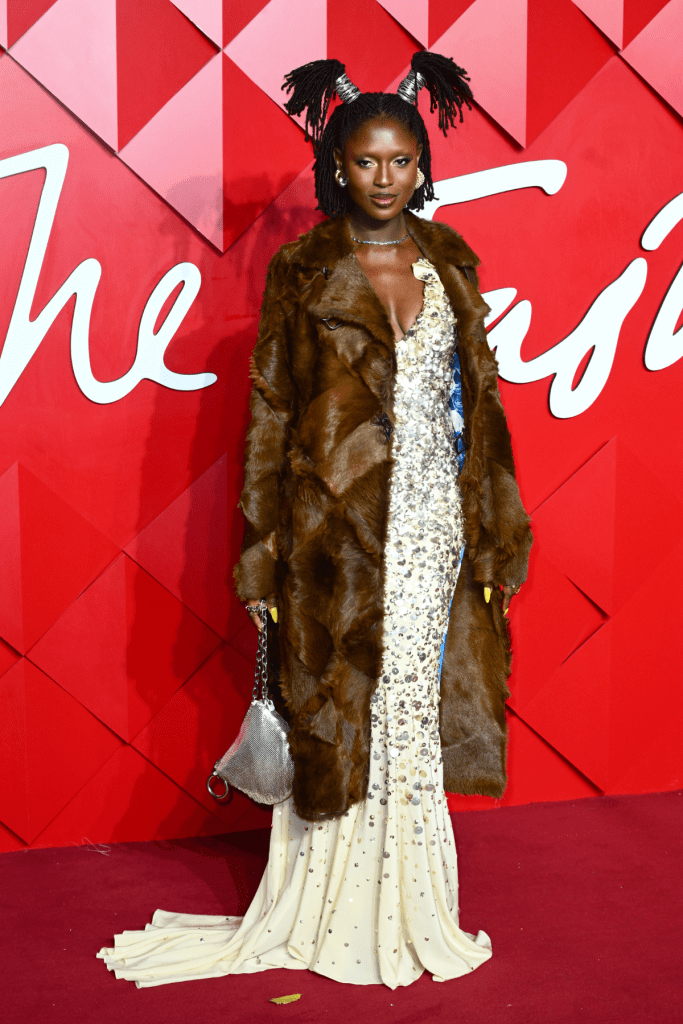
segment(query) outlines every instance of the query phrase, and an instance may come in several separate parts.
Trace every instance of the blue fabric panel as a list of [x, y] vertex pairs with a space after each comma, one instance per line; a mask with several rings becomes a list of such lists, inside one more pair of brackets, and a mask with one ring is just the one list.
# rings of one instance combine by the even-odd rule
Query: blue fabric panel
[[[462, 471], [466, 449], [464, 441], [464, 413], [462, 401], [461, 369], [457, 344], [456, 344], [453, 361], [453, 371], [449, 399], [449, 410], [453, 426], [459, 471]], [[438, 673], [440, 680], [441, 674], [448, 626], [447, 624], [441, 644]], [[460, 554], [460, 562], [458, 568], [458, 576], [464, 553], [464, 544]]]

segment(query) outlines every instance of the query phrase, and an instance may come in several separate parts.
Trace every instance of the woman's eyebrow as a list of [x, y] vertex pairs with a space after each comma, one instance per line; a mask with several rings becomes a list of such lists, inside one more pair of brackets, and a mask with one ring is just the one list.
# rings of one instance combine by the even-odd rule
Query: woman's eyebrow
[[[378, 155], [377, 152], [363, 150], [356, 152], [352, 152], [353, 159], [356, 159], [364, 157], [370, 157], [374, 158]], [[393, 152], [390, 156], [393, 158], [404, 156], [411, 157], [415, 155], [413, 152], [402, 149]]]

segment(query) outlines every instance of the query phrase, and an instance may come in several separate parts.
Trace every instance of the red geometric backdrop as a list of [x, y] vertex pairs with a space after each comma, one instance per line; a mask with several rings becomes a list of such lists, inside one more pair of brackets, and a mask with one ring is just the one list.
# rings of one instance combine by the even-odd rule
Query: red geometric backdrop
[[266, 826], [271, 815], [238, 793], [225, 807], [214, 803], [203, 788], [207, 772], [235, 735], [251, 694], [255, 637], [230, 583], [243, 529], [237, 507], [248, 413], [248, 356], [254, 341], [266, 264], [274, 249], [316, 223], [309, 145], [281, 108], [283, 73], [312, 58], [337, 55], [362, 89], [394, 88], [420, 46], [452, 54], [470, 73], [477, 106], [445, 141], [430, 122], [440, 208], [430, 212], [459, 230], [483, 259], [482, 285], [494, 310], [490, 343], [497, 349], [524, 501], [533, 514], [535, 537], [529, 582], [512, 606], [515, 658], [509, 705], [509, 786], [504, 799], [450, 797], [454, 809], [678, 788], [683, 784], [683, 639], [676, 602], [683, 565], [680, 402], [683, 374], [680, 326], [683, 204], [673, 202], [683, 189], [683, 92], [678, 59], [683, 43], [682, 0], [247, 0], [8, 0], [0, 6], [0, 201], [4, 240], [0, 250], [0, 442], [0, 849], [208, 834]]

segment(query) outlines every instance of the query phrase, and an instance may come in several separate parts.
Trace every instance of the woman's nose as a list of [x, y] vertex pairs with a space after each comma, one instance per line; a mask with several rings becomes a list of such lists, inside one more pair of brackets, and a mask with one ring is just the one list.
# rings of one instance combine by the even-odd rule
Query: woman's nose
[[390, 164], [383, 164], [379, 163], [377, 167], [377, 171], [375, 177], [374, 184], [379, 187], [386, 187], [392, 183], [392, 179], [390, 171]]

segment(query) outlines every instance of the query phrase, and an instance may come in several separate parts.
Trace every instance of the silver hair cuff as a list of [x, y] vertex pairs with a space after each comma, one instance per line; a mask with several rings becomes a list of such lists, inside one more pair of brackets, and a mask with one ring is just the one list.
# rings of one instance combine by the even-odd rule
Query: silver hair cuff
[[426, 84], [426, 80], [420, 72], [412, 71], [403, 79], [397, 90], [397, 94], [406, 101], [411, 104], [415, 104], [417, 100], [417, 96], [421, 88]]
[[361, 95], [361, 91], [350, 81], [346, 74], [342, 74], [335, 80], [335, 89], [338, 96], [343, 103], [349, 103], [355, 100]]

